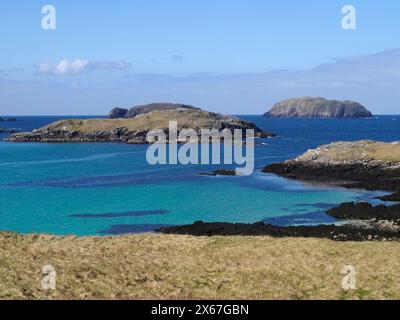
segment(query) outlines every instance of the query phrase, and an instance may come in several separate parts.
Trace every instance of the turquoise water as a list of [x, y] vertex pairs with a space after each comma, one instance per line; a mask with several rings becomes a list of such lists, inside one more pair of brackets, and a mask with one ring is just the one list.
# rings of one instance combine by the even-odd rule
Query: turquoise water
[[[151, 231], [163, 225], [172, 225], [192, 223], [197, 220], [209, 221], [250, 222], [264, 221], [283, 225], [303, 223], [326, 223], [334, 221], [324, 214], [325, 210], [341, 202], [362, 199], [371, 199], [377, 194], [360, 190], [350, 190], [308, 185], [262, 173], [258, 170], [267, 164], [291, 158], [315, 146], [337, 140], [354, 140], [366, 138], [390, 141], [399, 140], [400, 132], [397, 118], [390, 116], [372, 120], [266, 119], [259, 117], [246, 117], [266, 129], [279, 134], [278, 138], [265, 141], [266, 145], [257, 145], [256, 150], [256, 171], [251, 177], [208, 177], [196, 175], [197, 172], [216, 170], [214, 166], [183, 166], [179, 165], [155, 166], [148, 165], [145, 158], [146, 146], [130, 145], [114, 143], [84, 144], [20, 144], [0, 142], [0, 229], [25, 233], [37, 232], [59, 234], [96, 235]], [[55, 117], [41, 118], [23, 117], [11, 126], [31, 129], [52, 121]]]

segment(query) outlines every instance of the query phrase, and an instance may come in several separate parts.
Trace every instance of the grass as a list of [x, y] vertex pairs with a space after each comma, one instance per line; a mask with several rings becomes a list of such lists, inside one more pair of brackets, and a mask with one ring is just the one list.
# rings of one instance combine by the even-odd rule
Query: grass
[[185, 128], [191, 128], [196, 129], [212, 127], [216, 121], [221, 121], [226, 118], [208, 112], [196, 109], [191, 110], [183, 109], [177, 109], [173, 110], [154, 111], [149, 113], [139, 115], [134, 118], [127, 119], [123, 118], [119, 119], [72, 119], [60, 120], [45, 127], [54, 130], [79, 131], [77, 132], [87, 133], [96, 132], [104, 130], [111, 130], [117, 128], [127, 128], [130, 130], [135, 131], [157, 129], [164, 129], [169, 128], [169, 121], [177, 121], [180, 127]]
[[[363, 141], [349, 142], [337, 142], [327, 145], [322, 146], [312, 151], [313, 154], [318, 153], [318, 156], [335, 161], [340, 161], [340, 162], [352, 160], [355, 161], [374, 160], [388, 162], [400, 162], [400, 142], [390, 143], [380, 142], [376, 141], [362, 140]], [[300, 157], [301, 159], [304, 155]]]
[[[1, 233], [0, 238], [0, 297], [4, 299], [67, 299], [99, 298], [104, 299], [396, 299], [400, 298], [400, 261], [398, 257], [400, 243], [371, 242], [365, 243], [341, 243], [328, 240], [260, 237], [227, 237], [199, 238], [184, 236], [153, 235], [149, 234], [114, 237], [60, 237], [41, 235], [24, 236], [11, 233]], [[357, 290], [344, 291], [341, 286], [342, 276], [341, 271], [344, 266], [351, 264], [357, 269]], [[57, 270], [57, 289], [48, 291], [41, 288], [42, 266], [52, 264]]]

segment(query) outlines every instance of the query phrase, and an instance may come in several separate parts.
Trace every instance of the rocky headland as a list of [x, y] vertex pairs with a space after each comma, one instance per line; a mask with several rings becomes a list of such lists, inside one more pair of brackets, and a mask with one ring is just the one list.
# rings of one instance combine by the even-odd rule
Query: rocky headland
[[[200, 137], [201, 129], [233, 130], [238, 129], [242, 130], [253, 129], [256, 137], [266, 138], [275, 136], [271, 133], [265, 132], [253, 123], [231, 116], [227, 116], [202, 110], [198, 108], [190, 107], [183, 107], [180, 105], [172, 105], [156, 104], [145, 106], [140, 106], [133, 110], [128, 110], [132, 116], [134, 112], [139, 113], [131, 117], [114, 109], [109, 119], [69, 119], [58, 121], [28, 133], [19, 133], [11, 135], [7, 140], [13, 142], [122, 142], [134, 144], [143, 144], [147, 143], [146, 138], [148, 132], [155, 129], [161, 129], [168, 135], [169, 121], [177, 121], [178, 125], [178, 131], [190, 128], [195, 130]], [[117, 114], [121, 115], [124, 114], [124, 117], [117, 117]]]
[[314, 118], [369, 118], [373, 116], [372, 113], [359, 103], [351, 101], [346, 101], [328, 100], [321, 97], [302, 97], [298, 98], [288, 99], [280, 102], [274, 105], [271, 110], [264, 114], [264, 117], [279, 117]]
[[389, 143], [365, 140], [353, 142], [337, 142], [310, 150], [295, 159], [270, 165], [264, 168], [262, 172], [269, 173], [273, 173], [286, 177], [304, 180], [330, 182], [342, 186], [350, 188], [361, 188], [369, 190], [377, 190], [396, 191], [400, 190], [400, 142]]

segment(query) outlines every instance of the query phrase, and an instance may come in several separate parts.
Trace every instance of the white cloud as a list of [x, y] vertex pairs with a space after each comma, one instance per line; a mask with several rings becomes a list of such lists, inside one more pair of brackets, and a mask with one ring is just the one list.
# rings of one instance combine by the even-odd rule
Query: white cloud
[[131, 63], [124, 61], [94, 61], [86, 59], [81, 59], [80, 58], [73, 60], [63, 59], [58, 62], [54, 64], [47, 62], [40, 62], [34, 65], [36, 69], [36, 74], [43, 75], [56, 75], [60, 76], [69, 75], [75, 75], [98, 70], [125, 70], [131, 68]]

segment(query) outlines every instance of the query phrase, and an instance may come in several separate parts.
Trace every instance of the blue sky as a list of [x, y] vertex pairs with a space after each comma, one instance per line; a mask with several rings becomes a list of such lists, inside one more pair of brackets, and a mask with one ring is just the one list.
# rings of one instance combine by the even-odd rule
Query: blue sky
[[[400, 51], [392, 49], [400, 48], [398, 35], [400, 28], [400, 2], [392, 0], [329, 1], [259, 0], [203, 1], [163, 0], [98, 1], [88, 0], [38, 1], [6, 0], [0, 3], [1, 48], [0, 53], [0, 114], [104, 114], [115, 105], [126, 106], [157, 101], [170, 101], [194, 104], [213, 111], [241, 114], [246, 113], [261, 114], [278, 100], [299, 95], [322, 95], [330, 98], [358, 100], [377, 113], [399, 113], [397, 104], [400, 74]], [[357, 11], [357, 30], [343, 30], [341, 26], [341, 7], [346, 4], [354, 5]], [[57, 11], [57, 30], [41, 29], [42, 5], [53, 4]]]

